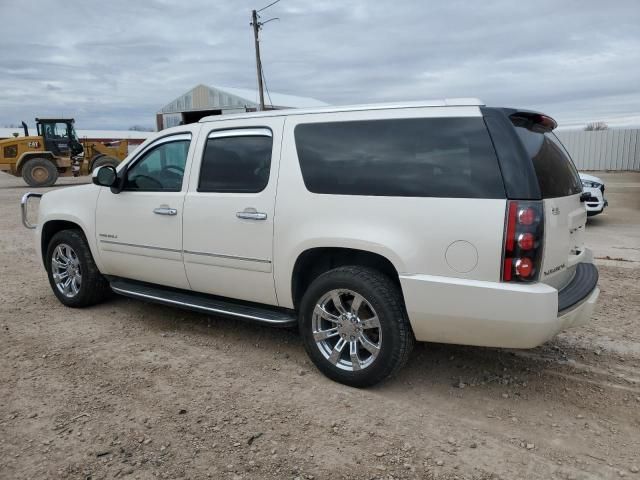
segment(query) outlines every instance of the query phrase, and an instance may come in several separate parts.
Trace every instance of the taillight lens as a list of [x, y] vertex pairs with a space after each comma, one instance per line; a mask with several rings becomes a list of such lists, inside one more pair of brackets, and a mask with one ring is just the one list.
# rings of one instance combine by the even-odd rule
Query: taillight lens
[[536, 219], [536, 213], [534, 209], [530, 207], [518, 208], [517, 220], [519, 224], [527, 226], [533, 225]]
[[525, 282], [537, 280], [542, 254], [544, 218], [542, 201], [508, 201], [506, 214], [503, 256], [502, 261], [502, 281], [516, 281]]
[[533, 262], [529, 257], [524, 257], [516, 260], [514, 265], [516, 273], [520, 278], [526, 279], [530, 277], [533, 272]]
[[521, 233], [518, 237], [518, 246], [523, 250], [530, 250], [534, 248], [535, 244], [535, 237], [531, 232]]

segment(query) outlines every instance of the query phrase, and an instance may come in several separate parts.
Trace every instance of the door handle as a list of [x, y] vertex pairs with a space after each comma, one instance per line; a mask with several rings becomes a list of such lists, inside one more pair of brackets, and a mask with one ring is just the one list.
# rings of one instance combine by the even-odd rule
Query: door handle
[[171, 208], [167, 206], [163, 206], [153, 209], [153, 213], [160, 215], [164, 215], [173, 216], [177, 215], [177, 209]]
[[257, 212], [256, 208], [249, 207], [241, 211], [236, 213], [236, 217], [241, 219], [258, 220], [267, 220], [267, 214], [262, 212]]

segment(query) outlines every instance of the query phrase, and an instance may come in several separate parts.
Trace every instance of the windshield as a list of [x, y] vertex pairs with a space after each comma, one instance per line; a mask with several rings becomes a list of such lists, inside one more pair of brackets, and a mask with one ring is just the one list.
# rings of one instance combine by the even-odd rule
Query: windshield
[[63, 122], [57, 122], [55, 123], [47, 123], [43, 124], [43, 128], [44, 136], [49, 139], [68, 139], [70, 134], [73, 133], [73, 127]]

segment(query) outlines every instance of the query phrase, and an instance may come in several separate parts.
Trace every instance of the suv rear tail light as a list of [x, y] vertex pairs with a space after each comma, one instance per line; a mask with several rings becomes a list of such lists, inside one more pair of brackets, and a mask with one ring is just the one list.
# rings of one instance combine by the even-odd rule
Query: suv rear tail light
[[542, 255], [544, 218], [542, 201], [508, 201], [506, 213], [504, 243], [502, 262], [502, 281], [510, 281], [529, 282], [537, 279]]
[[528, 226], [533, 224], [536, 219], [536, 213], [534, 209], [530, 207], [520, 209], [517, 216], [519, 224]]
[[519, 234], [518, 241], [518, 246], [523, 250], [530, 250], [534, 248], [535, 244], [535, 238], [533, 234], [529, 232]]
[[533, 272], [533, 263], [531, 259], [527, 257], [523, 257], [516, 260], [515, 265], [515, 270], [517, 275], [521, 278], [525, 279], [530, 277]]

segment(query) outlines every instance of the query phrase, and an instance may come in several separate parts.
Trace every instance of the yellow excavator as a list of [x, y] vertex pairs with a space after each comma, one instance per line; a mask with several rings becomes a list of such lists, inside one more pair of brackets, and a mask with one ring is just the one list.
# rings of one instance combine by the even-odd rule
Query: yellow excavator
[[85, 146], [78, 140], [74, 126], [74, 119], [56, 118], [36, 118], [37, 135], [30, 136], [26, 123], [22, 122], [24, 136], [0, 140], [0, 171], [22, 177], [30, 187], [47, 187], [53, 185], [60, 176], [76, 176], [90, 173], [97, 167], [109, 164], [115, 166], [126, 157], [128, 150], [128, 141], [121, 141], [118, 146], [109, 146], [95, 142], [85, 142]]

